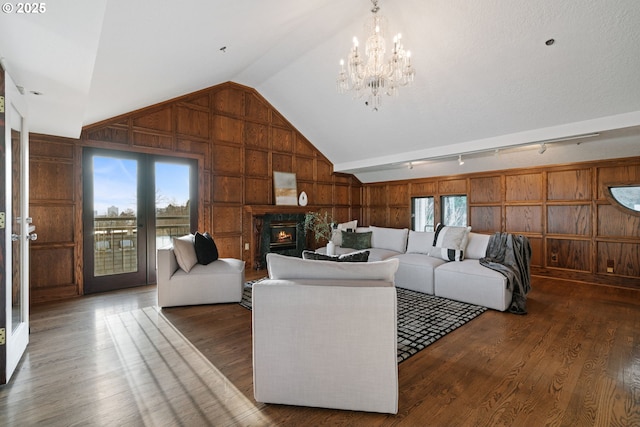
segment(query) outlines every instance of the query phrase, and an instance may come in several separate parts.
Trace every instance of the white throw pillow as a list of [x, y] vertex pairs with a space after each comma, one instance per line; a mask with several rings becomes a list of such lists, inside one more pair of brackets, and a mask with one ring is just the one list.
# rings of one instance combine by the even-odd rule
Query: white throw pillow
[[430, 251], [433, 246], [435, 236], [435, 232], [419, 232], [410, 230], [409, 233], [407, 247], [407, 253], [429, 254]]
[[486, 250], [491, 236], [489, 235], [474, 233], [469, 233], [467, 246], [465, 250], [465, 258], [472, 259], [478, 259], [482, 258], [486, 256]]
[[372, 248], [386, 249], [402, 253], [406, 251], [407, 244], [408, 228], [399, 229], [382, 227], [369, 226], [372, 232], [371, 243]]
[[192, 234], [191, 234], [177, 238], [173, 237], [173, 248], [176, 259], [181, 269], [188, 273], [197, 262], [197, 257], [194, 244], [194, 235]]
[[331, 241], [337, 246], [342, 246], [342, 235], [341, 231], [346, 231], [350, 229], [354, 232], [357, 227], [357, 220], [353, 220], [348, 222], [338, 224], [336, 229], [332, 230], [332, 236]]
[[464, 252], [466, 248], [471, 227], [466, 227], [444, 226], [442, 224], [438, 224], [435, 234], [434, 247], [430, 250], [429, 255], [435, 257], [439, 257], [446, 261], [462, 261], [464, 258]]

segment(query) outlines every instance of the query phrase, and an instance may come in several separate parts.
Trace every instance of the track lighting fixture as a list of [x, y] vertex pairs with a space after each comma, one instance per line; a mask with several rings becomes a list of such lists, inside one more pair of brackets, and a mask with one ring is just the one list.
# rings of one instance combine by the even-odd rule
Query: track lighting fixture
[[540, 146], [539, 150], [538, 151], [539, 154], [543, 154], [546, 151], [547, 147], [545, 143], [541, 143]]
[[459, 155], [458, 158], [458, 162], [460, 166], [464, 164], [464, 161], [462, 159], [462, 155]]

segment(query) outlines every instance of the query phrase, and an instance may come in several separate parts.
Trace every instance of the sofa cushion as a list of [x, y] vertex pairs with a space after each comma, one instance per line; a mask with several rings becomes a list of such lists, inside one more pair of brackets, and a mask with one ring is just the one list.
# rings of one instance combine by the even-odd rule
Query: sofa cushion
[[504, 312], [509, 306], [512, 298], [512, 291], [508, 289], [506, 277], [499, 272], [480, 265], [479, 261], [474, 259], [467, 259], [461, 262], [445, 263], [434, 270], [434, 283], [435, 295], [446, 298], [487, 307]]
[[396, 286], [404, 288], [429, 294], [434, 294], [434, 270], [441, 265], [446, 264], [443, 259], [429, 256], [424, 254], [410, 253], [406, 253], [395, 256], [401, 262], [395, 277], [395, 282]]
[[342, 246], [342, 231], [355, 231], [357, 227], [357, 220], [353, 220], [348, 222], [338, 224], [336, 229], [333, 230], [331, 239], [333, 243], [337, 246]]
[[429, 252], [429, 256], [440, 257], [447, 261], [462, 261], [464, 258], [464, 252], [466, 248], [469, 234], [471, 227], [465, 227], [445, 226], [439, 223], [436, 229], [433, 247]]
[[329, 261], [323, 261], [307, 260], [299, 258], [286, 256], [274, 253], [266, 254], [268, 274], [270, 279], [324, 279], [328, 280], [337, 279], [349, 279], [362, 280], [377, 279], [392, 283], [399, 264], [398, 259], [391, 259], [377, 262], [361, 263], [341, 263]]
[[476, 259], [482, 258], [486, 256], [486, 251], [490, 237], [490, 235], [475, 233], [469, 233], [467, 246], [465, 252], [465, 258]]
[[188, 273], [195, 264], [197, 264], [197, 259], [194, 242], [194, 235], [192, 234], [191, 234], [177, 238], [173, 238], [174, 253], [179, 266], [183, 270]]
[[341, 246], [349, 248], [358, 249], [366, 249], [371, 247], [371, 239], [372, 233], [371, 231], [358, 233], [356, 232], [349, 232], [342, 230], [342, 244]]
[[406, 252], [408, 231], [407, 227], [402, 229], [379, 227], [371, 226], [370, 228], [372, 233], [371, 240], [371, 247], [383, 249], [388, 249], [397, 252], [402, 253]]
[[304, 250], [302, 254], [302, 259], [313, 260], [323, 260], [341, 262], [367, 262], [369, 257], [369, 251], [366, 250], [353, 252], [348, 253], [339, 255], [329, 255], [322, 253]]
[[218, 255], [219, 256], [217, 247], [211, 235], [207, 232], [202, 233], [196, 232], [194, 239], [194, 245], [198, 264], [206, 265], [218, 259]]
[[408, 240], [406, 253], [428, 254], [433, 246], [435, 236], [435, 232], [419, 232], [410, 230], [408, 236]]

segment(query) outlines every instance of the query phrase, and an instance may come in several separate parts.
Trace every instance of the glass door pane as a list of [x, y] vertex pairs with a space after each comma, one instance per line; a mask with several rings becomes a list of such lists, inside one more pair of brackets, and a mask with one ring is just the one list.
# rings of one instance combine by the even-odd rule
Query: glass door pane
[[[23, 175], [22, 168], [21, 132], [15, 129], [11, 129], [12, 159], [12, 231], [12, 284], [11, 288], [12, 304], [12, 327], [14, 331], [22, 323], [22, 302], [23, 300], [21, 291], [22, 285], [22, 261], [23, 243], [22, 216], [21, 178]], [[20, 119], [14, 108], [15, 115]], [[22, 125], [18, 125], [18, 130]]]
[[179, 237], [190, 233], [191, 227], [190, 221], [191, 217], [190, 202], [191, 190], [190, 186], [191, 174], [191, 168], [189, 164], [157, 161], [155, 165], [155, 210], [156, 214], [155, 223], [156, 247], [159, 248], [170, 245], [173, 237]]
[[134, 272], [138, 271], [138, 256], [137, 233], [138, 229], [137, 206], [137, 186], [138, 164], [137, 160], [100, 156], [95, 155], [93, 159], [93, 172], [94, 242], [93, 246], [94, 254], [94, 277]]
[[135, 153], [121, 152], [97, 149], [84, 149], [83, 170], [84, 286], [84, 293], [100, 292], [147, 284], [146, 254], [147, 246], [145, 207], [145, 187], [142, 172], [144, 168], [144, 157]]

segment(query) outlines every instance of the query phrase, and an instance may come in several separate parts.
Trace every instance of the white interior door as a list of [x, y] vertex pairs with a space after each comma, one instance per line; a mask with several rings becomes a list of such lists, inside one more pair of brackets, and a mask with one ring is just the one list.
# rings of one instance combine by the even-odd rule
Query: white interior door
[[8, 74], [5, 73], [5, 144], [6, 162], [5, 167], [6, 223], [6, 255], [5, 260], [6, 282], [6, 328], [5, 332], [6, 342], [6, 383], [10, 379], [26, 349], [29, 338], [29, 241], [36, 238], [28, 213], [28, 136], [26, 103]]

